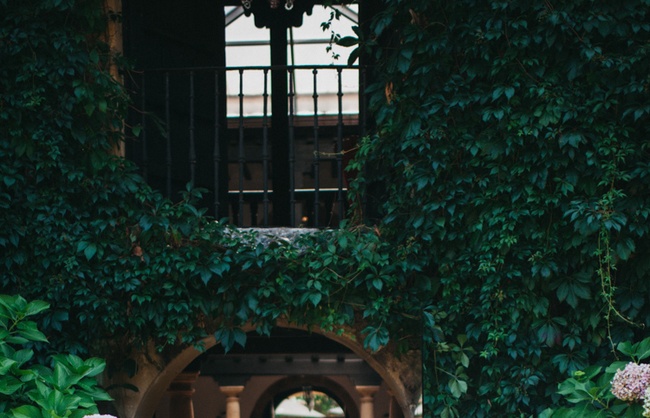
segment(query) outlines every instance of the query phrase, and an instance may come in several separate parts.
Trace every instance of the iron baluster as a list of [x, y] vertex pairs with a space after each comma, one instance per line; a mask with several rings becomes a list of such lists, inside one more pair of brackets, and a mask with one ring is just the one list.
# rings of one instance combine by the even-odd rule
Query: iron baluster
[[318, 111], [318, 100], [317, 79], [318, 71], [315, 67], [312, 72], [313, 74], [313, 98], [314, 120], [313, 132], [314, 148], [313, 166], [314, 172], [314, 220], [313, 224], [315, 227], [319, 227], [319, 203], [320, 205], [319, 194], [320, 169], [319, 165], [320, 161], [319, 140]]
[[264, 83], [263, 92], [263, 142], [262, 146], [263, 174], [263, 226], [269, 226], [269, 221], [268, 217], [269, 209], [269, 199], [268, 192], [269, 188], [268, 181], [268, 166], [269, 162], [268, 143], [268, 71], [268, 67], [263, 70]]
[[289, 78], [289, 90], [288, 94], [289, 106], [288, 129], [289, 141], [289, 174], [290, 210], [290, 227], [296, 227], [296, 207], [295, 184], [295, 152], [294, 137], [295, 133], [294, 122], [294, 115], [295, 111], [294, 107], [295, 93], [294, 88], [295, 84], [294, 75], [294, 68], [288, 68]]
[[342, 68], [337, 68], [337, 78], [338, 86], [337, 90], [338, 108], [337, 128], [336, 147], [336, 159], [337, 191], [338, 213], [339, 220], [343, 217], [344, 213], [343, 182], [343, 168], [342, 164], [343, 150], [342, 142], [343, 132], [343, 106], [342, 102], [343, 98], [342, 85]]
[[238, 218], [237, 225], [243, 226], [244, 193], [245, 158], [244, 139], [244, 110], [243, 76], [244, 70], [240, 68], [239, 73], [239, 127], [238, 150], [238, 166], [239, 178], [238, 183], [239, 189], [238, 212]]

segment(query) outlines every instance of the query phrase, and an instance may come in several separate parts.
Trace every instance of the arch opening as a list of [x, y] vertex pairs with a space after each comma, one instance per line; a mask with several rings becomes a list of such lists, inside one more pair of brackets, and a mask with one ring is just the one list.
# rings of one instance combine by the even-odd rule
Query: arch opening
[[251, 412], [250, 418], [269, 418], [273, 416], [272, 410], [276, 416], [280, 416], [277, 411], [281, 403], [295, 393], [302, 394], [306, 386], [311, 386], [312, 393], [317, 392], [323, 393], [336, 402], [341, 408], [342, 415], [337, 415], [347, 418], [359, 418], [359, 409], [353, 393], [350, 393], [350, 388], [345, 386], [345, 383], [339, 382], [331, 378], [325, 377], [290, 376], [279, 380], [264, 391], [257, 400], [254, 407]]
[[[186, 378], [188, 374], [196, 373], [196, 380], [185, 388], [190, 393], [197, 417], [205, 416], [226, 418], [226, 391], [237, 390], [234, 395], [240, 402], [240, 418], [260, 418], [252, 412], [262, 409], [272, 401], [272, 396], [262, 403], [258, 402], [268, 388], [284, 379], [295, 379], [294, 383], [282, 390], [301, 389], [305, 384], [320, 389], [345, 405], [348, 418], [360, 418], [361, 399], [365, 396], [361, 392], [373, 387], [372, 394], [379, 393], [375, 398], [375, 411], [383, 411], [380, 416], [392, 416], [399, 399], [394, 388], [401, 384], [390, 371], [390, 363], [381, 363], [375, 359], [354, 339], [330, 335], [318, 329], [308, 332], [298, 326], [278, 325], [271, 337], [261, 337], [250, 334], [245, 349], [237, 348], [226, 354], [221, 346], [211, 336], [203, 341], [204, 351], [199, 351], [191, 346], [163, 363], [160, 357], [152, 359], [152, 353], [143, 354], [139, 362], [139, 373], [127, 382], [138, 387], [141, 391], [126, 395], [112, 394], [122, 406], [121, 416], [128, 418], [169, 418], [170, 389], [179, 376]], [[315, 382], [316, 378], [334, 380], [342, 390], [335, 392], [332, 385]], [[249, 326], [243, 330], [250, 333], [254, 332], [254, 327]]]
[[329, 396], [327, 389], [321, 388], [314, 388], [311, 386], [303, 386], [302, 391], [295, 392], [291, 390], [289, 395], [281, 394], [275, 397], [272, 403], [273, 407], [273, 412], [272, 416], [289, 418], [294, 417], [306, 418], [341, 417], [346, 417], [345, 411], [347, 408], [340, 406], [341, 402], [336, 400], [334, 396]]

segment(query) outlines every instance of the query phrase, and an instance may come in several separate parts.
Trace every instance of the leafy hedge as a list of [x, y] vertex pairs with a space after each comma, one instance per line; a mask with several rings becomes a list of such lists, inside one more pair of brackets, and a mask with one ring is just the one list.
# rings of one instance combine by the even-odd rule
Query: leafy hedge
[[379, 131], [361, 145], [359, 163], [366, 166], [366, 189], [381, 207], [380, 229], [386, 239], [404, 245], [435, 291], [426, 312], [429, 339], [426, 401], [433, 416], [534, 416], [557, 400], [553, 391], [568, 374], [612, 353], [611, 342], [630, 339], [650, 322], [648, 300], [650, 260], [648, 233], [650, 209], [650, 2], [644, 1], [601, 2], [578, 0], [560, 2], [384, 0], [385, 9], [374, 19], [369, 37], [360, 40], [360, 50], [378, 66], [370, 100]]

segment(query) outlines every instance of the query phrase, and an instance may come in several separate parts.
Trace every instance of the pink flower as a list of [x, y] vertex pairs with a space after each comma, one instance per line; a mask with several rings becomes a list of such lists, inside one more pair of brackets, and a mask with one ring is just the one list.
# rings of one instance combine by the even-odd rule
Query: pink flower
[[614, 396], [623, 401], [628, 402], [638, 401], [644, 399], [646, 390], [650, 385], [650, 364], [640, 364], [629, 362], [623, 370], [617, 370], [611, 383], [611, 391]]

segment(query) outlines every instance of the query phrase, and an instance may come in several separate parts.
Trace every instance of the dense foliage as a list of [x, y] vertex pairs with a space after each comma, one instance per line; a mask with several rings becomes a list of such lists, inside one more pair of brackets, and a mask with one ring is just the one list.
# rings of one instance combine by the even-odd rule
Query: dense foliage
[[82, 359], [74, 355], [53, 355], [48, 365], [35, 362], [33, 343], [47, 343], [45, 335], [40, 332], [31, 318], [49, 307], [47, 303], [40, 301], [27, 302], [20, 296], [0, 295], [0, 418], [80, 418], [97, 412], [96, 402], [111, 400], [105, 391], [97, 386], [96, 376], [104, 370], [105, 362], [98, 358]]
[[372, 229], [361, 227], [307, 235], [290, 244], [282, 240], [264, 244], [250, 232], [237, 231], [203, 216], [203, 212], [191, 204], [201, 191], [189, 189], [181, 201], [174, 204], [146, 185], [129, 162], [110, 155], [109, 149], [123, 139], [122, 126], [128, 99], [121, 84], [111, 78], [107, 68], [120, 57], [113, 56], [101, 38], [108, 19], [99, 1], [47, 0], [12, 2], [0, 0], [0, 207], [1, 285], [4, 291], [47, 300], [53, 308], [41, 325], [56, 350], [74, 353], [90, 352], [115, 356], [113, 365], [132, 348], [151, 340], [162, 350], [174, 350], [212, 334], [227, 347], [245, 342], [244, 324], [254, 323], [260, 333], [267, 333], [278, 318], [332, 330], [352, 323], [369, 349], [376, 350], [388, 344], [391, 334], [399, 330], [399, 349], [407, 349], [417, 338], [422, 294], [410, 286], [404, 260], [394, 263], [392, 247]]
[[650, 320], [648, 305], [650, 164], [649, 145], [650, 4], [646, 1], [599, 2], [578, 0], [530, 2], [389, 0], [359, 44], [360, 55], [376, 63], [371, 99], [378, 130], [361, 144], [356, 167], [366, 169], [359, 185], [381, 212], [376, 227], [359, 226], [305, 236], [292, 245], [281, 242], [263, 246], [253, 234], [235, 231], [208, 219], [191, 204], [198, 191], [188, 190], [183, 201], [173, 204], [148, 188], [128, 163], [106, 152], [119, 141], [128, 98], [106, 71], [114, 59], [101, 37], [107, 20], [99, 0], [0, 0], [0, 210], [1, 284], [3, 291], [47, 300], [53, 308], [40, 325], [56, 349], [79, 353], [108, 351], [119, 354], [151, 338], [163, 349], [189, 343], [213, 332], [226, 346], [246, 342], [242, 324], [253, 322], [266, 333], [278, 317], [331, 329], [354, 323], [372, 350], [398, 340], [402, 349], [413, 343], [419, 318], [425, 318], [427, 410], [435, 416], [532, 416], [561, 400], [553, 394], [570, 373], [611, 355], [612, 343], [633, 339]]
[[433, 293], [426, 312], [429, 345], [426, 401], [433, 416], [534, 416], [557, 400], [553, 392], [569, 374], [611, 354], [613, 342], [629, 339], [650, 322], [648, 300], [650, 261], [648, 233], [650, 209], [650, 2], [637, 0], [613, 2], [573, 0], [559, 2], [384, 0], [385, 8], [374, 20], [369, 36], [359, 41], [360, 49], [377, 67], [371, 100], [379, 131], [361, 145], [359, 164], [366, 164], [366, 189], [381, 207], [380, 229], [385, 238], [400, 245], [431, 282]]

